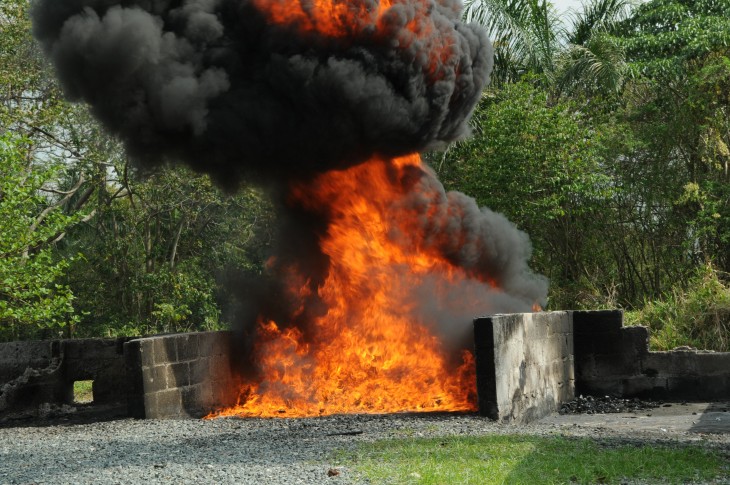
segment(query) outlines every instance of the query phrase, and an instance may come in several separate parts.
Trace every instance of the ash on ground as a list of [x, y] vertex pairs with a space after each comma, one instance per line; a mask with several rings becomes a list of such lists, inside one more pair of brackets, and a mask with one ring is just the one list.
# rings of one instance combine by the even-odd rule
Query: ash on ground
[[575, 399], [561, 405], [559, 412], [561, 414], [594, 414], [621, 413], [638, 411], [656, 408], [662, 406], [664, 403], [650, 400], [642, 400], [638, 398], [627, 399], [609, 396], [597, 397], [580, 395]]

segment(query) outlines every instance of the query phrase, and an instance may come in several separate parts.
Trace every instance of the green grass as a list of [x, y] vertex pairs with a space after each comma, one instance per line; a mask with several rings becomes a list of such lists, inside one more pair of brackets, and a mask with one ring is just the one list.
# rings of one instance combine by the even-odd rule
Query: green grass
[[93, 402], [93, 389], [92, 391], [93, 381], [91, 380], [85, 380], [83, 381], [75, 381], [73, 390], [74, 396], [74, 402], [80, 404]]
[[407, 439], [387, 440], [361, 445], [356, 452], [339, 457], [338, 461], [347, 462], [362, 476], [377, 484], [522, 484], [621, 483], [626, 480], [666, 484], [705, 481], [721, 477], [730, 477], [726, 460], [713, 451], [694, 446], [656, 446], [612, 445], [587, 439], [548, 438], [529, 436], [485, 436], [481, 437], [451, 437], [428, 439]]
[[702, 268], [684, 285], [679, 285], [656, 300], [648, 302], [641, 309], [625, 313], [625, 325], [644, 325], [650, 327], [650, 345], [653, 350], [670, 350], [679, 346], [690, 346], [695, 348], [727, 352], [730, 351], [730, 286], [727, 274], [721, 273], [708, 266]]

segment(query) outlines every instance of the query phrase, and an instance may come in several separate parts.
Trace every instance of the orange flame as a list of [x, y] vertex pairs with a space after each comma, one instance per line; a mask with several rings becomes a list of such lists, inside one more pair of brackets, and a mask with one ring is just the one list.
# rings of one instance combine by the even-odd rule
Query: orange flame
[[[413, 215], [401, 205], [409, 175], [424, 173], [419, 156], [414, 155], [389, 161], [375, 159], [344, 171], [327, 172], [310, 183], [292, 186], [290, 203], [328, 214], [330, 222], [327, 234], [321, 242], [321, 249], [329, 258], [329, 272], [317, 292], [327, 311], [315, 319], [306, 339], [298, 328], [283, 329], [275, 321], [260, 321], [258, 344], [255, 351], [262, 378], [261, 382], [248, 382], [243, 386], [238, 406], [218, 412], [213, 416], [312, 416], [342, 413], [377, 413], [407, 411], [471, 411], [477, 409], [473, 355], [466, 350], [454, 358], [432, 331], [438, 322], [418, 320], [412, 311], [413, 298], [408, 295], [427, 278], [437, 275], [444, 286], [456, 284], [469, 277], [435, 252], [419, 247], [420, 235], [414, 234]], [[292, 294], [306, 297], [305, 285], [291, 289]], [[301, 282], [307, 280], [300, 275], [293, 280]]]
[[448, 72], [440, 67], [454, 57], [450, 55], [455, 41], [451, 24], [444, 24], [441, 29], [432, 12], [434, 7], [431, 0], [380, 0], [375, 7], [362, 1], [342, 0], [311, 0], [305, 9], [302, 1], [280, 0], [254, 0], [253, 5], [266, 16], [269, 23], [290, 27], [303, 34], [316, 34], [323, 37], [336, 39], [340, 42], [347, 42], [347, 39], [368, 39], [392, 46], [397, 45], [401, 51], [412, 49], [416, 56], [429, 55], [428, 71], [435, 80]]

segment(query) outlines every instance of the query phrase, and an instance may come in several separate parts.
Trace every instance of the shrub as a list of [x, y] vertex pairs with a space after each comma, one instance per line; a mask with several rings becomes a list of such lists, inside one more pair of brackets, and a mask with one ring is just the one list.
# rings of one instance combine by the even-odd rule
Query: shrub
[[626, 314], [626, 325], [647, 325], [651, 331], [650, 345], [654, 350], [667, 350], [680, 346], [689, 346], [701, 349], [721, 351], [730, 351], [730, 285], [727, 280], [728, 275], [714, 270], [710, 264], [700, 268], [686, 286], [677, 285], [660, 299], [646, 303], [643, 308]]

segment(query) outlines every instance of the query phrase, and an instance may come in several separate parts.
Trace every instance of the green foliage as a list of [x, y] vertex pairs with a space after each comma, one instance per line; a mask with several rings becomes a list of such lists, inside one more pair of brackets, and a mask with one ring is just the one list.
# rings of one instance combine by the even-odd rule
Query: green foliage
[[502, 213], [531, 236], [534, 247], [534, 266], [549, 277], [552, 283], [551, 307], [576, 304], [575, 285], [583, 276], [592, 277], [595, 268], [604, 266], [600, 258], [600, 226], [610, 219], [610, 199], [614, 190], [601, 165], [602, 144], [601, 135], [569, 100], [549, 105], [543, 91], [528, 82], [508, 84], [496, 92], [488, 92], [478, 107], [474, 116], [475, 134], [472, 138], [453, 147], [438, 159], [431, 159], [448, 188], [462, 191], [476, 198], [479, 204]]
[[[430, 158], [451, 187], [476, 196], [480, 203], [504, 213], [530, 234], [535, 246], [535, 266], [551, 278], [550, 307], [594, 308], [615, 305], [633, 307], [658, 297], [707, 263], [730, 272], [730, 102], [730, 63], [725, 39], [730, 29], [716, 30], [727, 22], [728, 0], [702, 2], [657, 0], [642, 4], [625, 21], [626, 4], [616, 0], [597, 0], [584, 5], [568, 28], [557, 37], [566, 39], [540, 67], [530, 67], [542, 74], [535, 80], [525, 74], [528, 64], [513, 61], [522, 81], [505, 84], [489, 92], [475, 113], [475, 139], [450, 149], [441, 159]], [[483, 17], [490, 11], [504, 10], [488, 26], [521, 44], [508, 19], [529, 21], [527, 13], [518, 9], [508, 15], [517, 2], [470, 2]]]
[[73, 387], [73, 402], [78, 404], [82, 404], [89, 403], [93, 402], [93, 380], [85, 380], [83, 381], [75, 381]]
[[644, 194], [635, 189], [634, 203], [651, 208], [643, 220], [646, 227], [661, 223], [665, 247], [681, 248], [682, 252], [662, 262], [691, 267], [711, 262], [724, 271], [730, 271], [730, 178], [728, 167], [730, 160], [730, 83], [730, 51], [727, 43], [730, 39], [730, 2], [681, 2], [658, 0], [641, 5], [620, 40], [627, 46], [627, 57], [636, 78], [626, 86], [621, 114], [632, 127], [632, 136], [641, 142], [639, 149], [625, 154], [626, 163], [615, 174], [626, 186], [642, 187]]
[[139, 180], [134, 174], [124, 179], [125, 186], [110, 184], [98, 193], [102, 203], [95, 219], [72, 233], [66, 251], [81, 252], [86, 256], [74, 261], [66, 281], [78, 297], [78, 307], [84, 315], [73, 330], [76, 336], [145, 334], [219, 329], [222, 325], [221, 276], [228, 271], [260, 272], [271, 235], [271, 209], [262, 194], [250, 188], [233, 195], [226, 195], [213, 186], [209, 178], [182, 168], [164, 168]]
[[527, 72], [544, 74], [548, 77], [552, 71], [553, 57], [558, 47], [561, 24], [557, 12], [551, 2], [543, 0], [467, 0], [464, 4], [464, 17], [466, 21], [479, 23], [485, 27], [495, 49], [495, 67], [492, 77], [493, 83], [498, 85], [519, 80]]
[[51, 183], [58, 172], [58, 167], [52, 164], [44, 164], [30, 158], [26, 141], [6, 135], [0, 138], [0, 240], [0, 338], [13, 338], [27, 335], [31, 328], [58, 329], [77, 320], [73, 306], [74, 297], [69, 287], [58, 283], [71, 262], [66, 259], [59, 259], [54, 256], [53, 243], [65, 234], [69, 227], [79, 221], [79, 216], [71, 216], [64, 214], [61, 208], [62, 203], [41, 191]]
[[530, 78], [548, 90], [551, 97], [558, 97], [562, 94], [583, 90], [594, 93], [602, 89], [617, 91], [623, 82], [625, 69], [623, 48], [608, 35], [625, 18], [628, 11], [628, 0], [596, 0], [584, 3], [581, 10], [573, 13], [569, 22], [563, 22], [552, 2], [545, 0], [466, 0], [464, 14], [465, 20], [480, 23], [486, 28], [495, 50], [492, 84], [497, 86]]
[[635, 76], [646, 76], [682, 77], [685, 65], [689, 60], [701, 58], [714, 52], [727, 52], [730, 47], [730, 0], [653, 0], [639, 5], [633, 14], [624, 24], [619, 31], [621, 41], [631, 62], [631, 69]]
[[525, 436], [484, 436], [480, 437], [445, 437], [441, 438], [388, 440], [363, 445], [352, 455], [346, 457], [367, 480], [374, 483], [445, 484], [494, 484], [623, 483], [628, 480], [634, 482], [675, 484], [711, 480], [723, 475], [723, 460], [716, 452], [698, 447], [675, 447], [651, 445], [636, 446], [597, 442], [589, 439], [572, 439]]
[[730, 352], [730, 286], [727, 281], [722, 281], [719, 274], [708, 266], [699, 270], [686, 287], [678, 285], [659, 299], [647, 302], [641, 310], [626, 313], [626, 325], [644, 325], [650, 327], [650, 343], [652, 348], [658, 350], [669, 350], [681, 346], [690, 346], [696, 348], [726, 352]]

